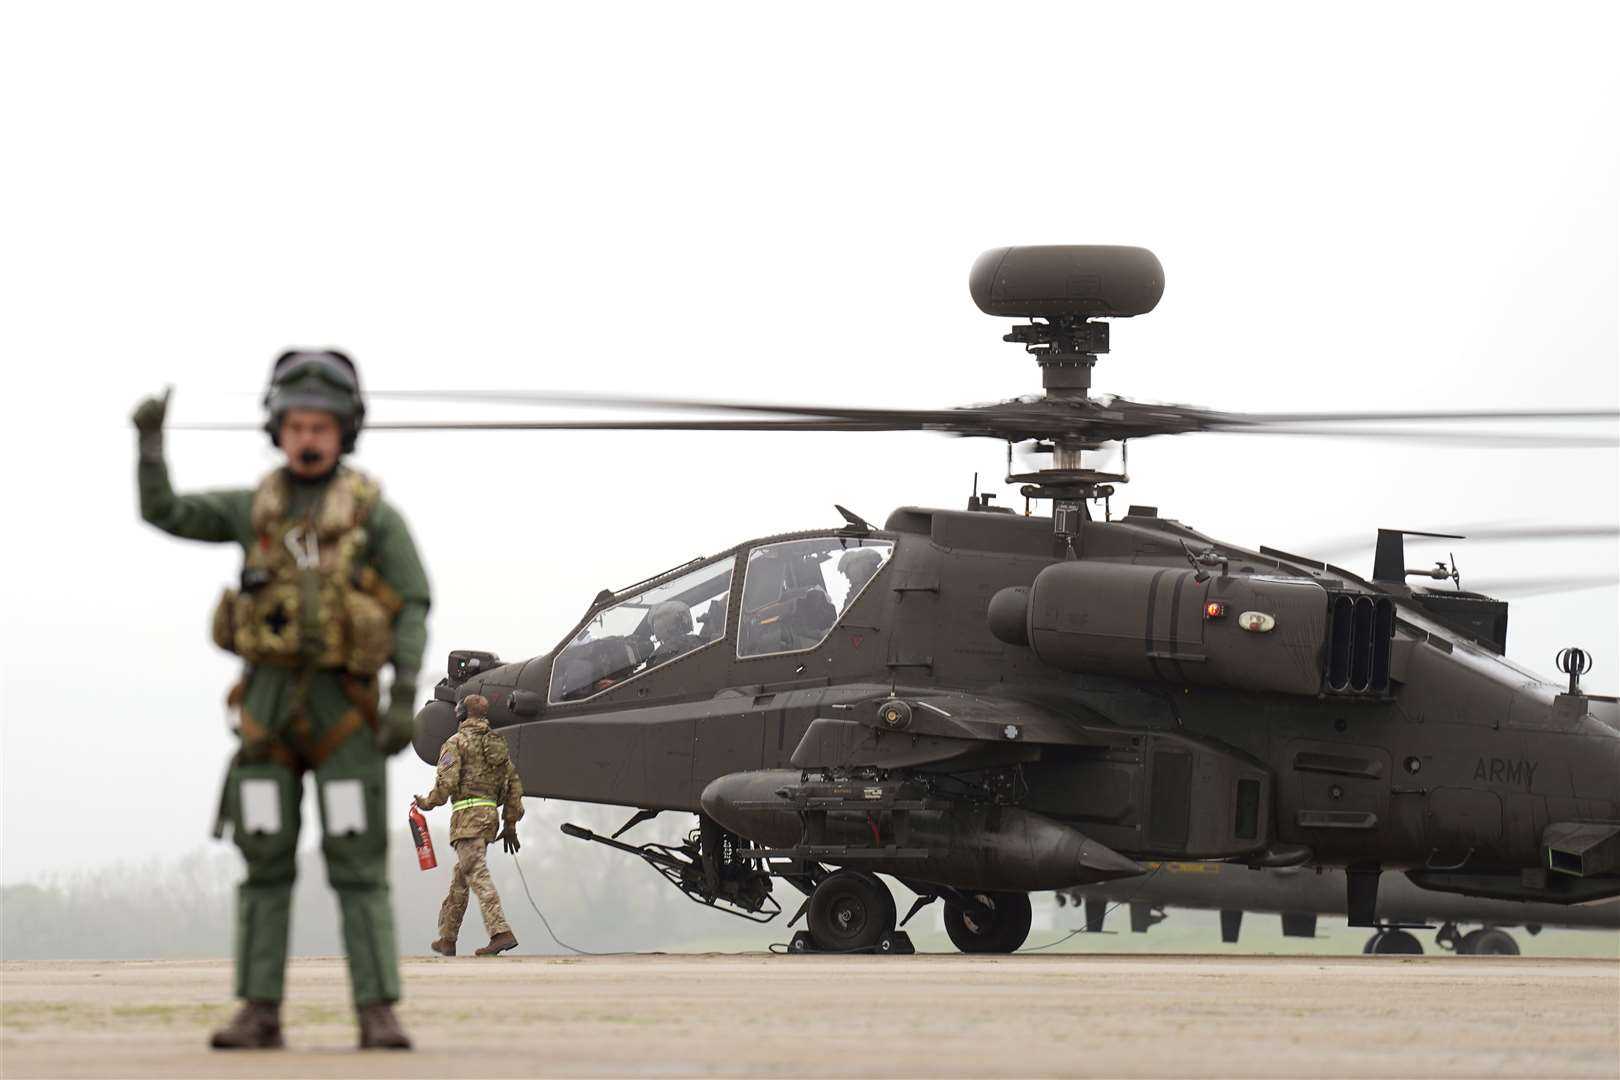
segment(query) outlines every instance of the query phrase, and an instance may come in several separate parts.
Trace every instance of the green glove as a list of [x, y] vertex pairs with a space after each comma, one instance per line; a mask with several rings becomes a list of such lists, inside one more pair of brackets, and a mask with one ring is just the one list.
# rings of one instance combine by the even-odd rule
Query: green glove
[[166, 387], [161, 398], [155, 397], [147, 398], [139, 404], [131, 418], [139, 434], [138, 445], [142, 462], [159, 463], [163, 458], [163, 426], [170, 397], [172, 393], [172, 387]]
[[376, 737], [378, 747], [388, 754], [394, 754], [411, 744], [416, 732], [415, 712], [416, 676], [415, 671], [396, 671], [387, 708], [380, 716]]

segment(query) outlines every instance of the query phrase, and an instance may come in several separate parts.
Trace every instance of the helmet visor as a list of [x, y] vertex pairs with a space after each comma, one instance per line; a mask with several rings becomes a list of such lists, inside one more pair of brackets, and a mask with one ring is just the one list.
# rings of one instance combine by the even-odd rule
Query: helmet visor
[[294, 352], [286, 355], [277, 365], [271, 380], [273, 388], [294, 384], [308, 386], [313, 382], [322, 383], [335, 390], [353, 395], [358, 393], [358, 383], [353, 369], [333, 354], [324, 352]]

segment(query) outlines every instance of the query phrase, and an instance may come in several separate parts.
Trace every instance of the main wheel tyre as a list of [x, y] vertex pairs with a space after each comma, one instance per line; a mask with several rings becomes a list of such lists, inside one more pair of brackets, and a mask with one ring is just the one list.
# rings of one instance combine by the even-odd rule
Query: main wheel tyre
[[841, 870], [824, 879], [815, 889], [811, 897], [807, 924], [818, 948], [831, 952], [858, 951], [874, 947], [894, 923], [896, 915], [892, 893], [873, 875], [857, 871]]
[[877, 875], [861, 872], [865, 874], [879, 891], [885, 903], [884, 932], [892, 932], [897, 928], [898, 916], [897, 904], [892, 891]]
[[1370, 952], [1380, 954], [1394, 954], [1419, 955], [1423, 953], [1422, 945], [1416, 937], [1403, 930], [1390, 930], [1376, 936], [1371, 944]]
[[1520, 951], [1515, 940], [1507, 933], [1499, 929], [1491, 928], [1485, 928], [1466, 933], [1459, 943], [1457, 952], [1469, 955], [1519, 955]]
[[946, 930], [953, 944], [963, 953], [1010, 953], [1016, 951], [1026, 940], [1032, 921], [1032, 907], [1027, 893], [972, 893], [983, 909], [976, 912], [948, 900], [945, 904], [944, 919]]

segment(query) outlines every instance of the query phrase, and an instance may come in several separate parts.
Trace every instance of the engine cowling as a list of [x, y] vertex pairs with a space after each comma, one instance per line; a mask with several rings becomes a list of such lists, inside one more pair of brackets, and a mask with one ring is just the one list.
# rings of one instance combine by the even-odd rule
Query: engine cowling
[[1003, 642], [1029, 647], [1043, 663], [1071, 672], [1313, 696], [1323, 693], [1381, 693], [1388, 689], [1389, 640], [1393, 627], [1393, 608], [1387, 599], [1333, 594], [1311, 579], [1239, 574], [1201, 576], [1191, 569], [1072, 560], [1046, 567], [1029, 587], [1003, 589], [992, 598], [987, 614], [992, 633]]

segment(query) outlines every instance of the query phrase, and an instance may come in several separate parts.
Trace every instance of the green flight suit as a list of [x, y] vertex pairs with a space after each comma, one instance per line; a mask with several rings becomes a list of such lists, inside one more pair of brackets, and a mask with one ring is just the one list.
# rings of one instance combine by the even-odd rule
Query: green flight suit
[[[283, 994], [304, 770], [309, 750], [358, 706], [375, 713], [377, 679], [357, 680], [339, 671], [250, 665], [239, 689], [244, 738], [227, 783], [226, 806], [248, 873], [239, 890], [236, 930], [236, 996], [247, 1001], [280, 1002]], [[354, 1002], [358, 1006], [399, 1000], [398, 954], [387, 874], [386, 759], [368, 725], [329, 746], [314, 769], [323, 825], [323, 852], [329, 882], [338, 895]], [[364, 560], [403, 601], [393, 621], [394, 672], [419, 672], [426, 641], [426, 616], [431, 598], [425, 572], [402, 516], [381, 499], [369, 510]], [[181, 495], [172, 490], [165, 462], [142, 460], [137, 469], [143, 519], [174, 536], [207, 542], [258, 544], [252, 520], [253, 488]], [[279, 799], [279, 830], [248, 832], [243, 827], [242, 784], [255, 781], [255, 796], [274, 789]], [[290, 515], [302, 516], [317, 508], [327, 483], [293, 480], [290, 485]], [[330, 826], [335, 812], [349, 828], [335, 836]]]

